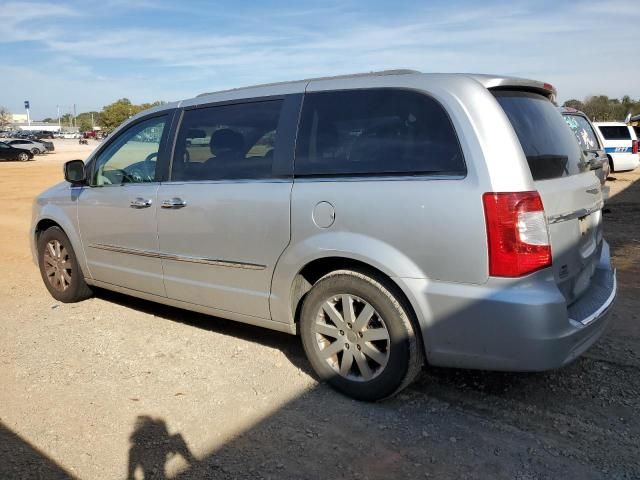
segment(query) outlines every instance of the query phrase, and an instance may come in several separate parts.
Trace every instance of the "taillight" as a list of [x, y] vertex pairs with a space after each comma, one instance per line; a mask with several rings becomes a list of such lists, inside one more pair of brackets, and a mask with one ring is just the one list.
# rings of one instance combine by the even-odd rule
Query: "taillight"
[[632, 140], [632, 153], [637, 154], [638, 152], [638, 140]]
[[552, 261], [548, 230], [543, 205], [538, 192], [532, 192], [484, 193], [483, 200], [487, 230], [489, 253], [489, 272], [491, 276], [516, 277], [527, 274], [551, 265]]

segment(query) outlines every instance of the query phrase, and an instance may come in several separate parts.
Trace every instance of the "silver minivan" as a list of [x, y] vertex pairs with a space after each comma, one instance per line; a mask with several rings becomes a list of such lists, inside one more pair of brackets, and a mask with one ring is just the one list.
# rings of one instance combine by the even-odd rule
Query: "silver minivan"
[[318, 377], [343, 393], [362, 400], [379, 400], [400, 391], [416, 377], [423, 365], [514, 371], [539, 371], [563, 366], [587, 350], [603, 333], [617, 289], [607, 243], [603, 240], [601, 183], [551, 100], [556, 93], [549, 83], [500, 76], [392, 71], [258, 86], [207, 94], [142, 112], [122, 125], [84, 161], [65, 163], [65, 180], [36, 197], [31, 235], [33, 253], [48, 291], [60, 302], [74, 302], [90, 297], [93, 288], [105, 288], [166, 304], [298, 335]]

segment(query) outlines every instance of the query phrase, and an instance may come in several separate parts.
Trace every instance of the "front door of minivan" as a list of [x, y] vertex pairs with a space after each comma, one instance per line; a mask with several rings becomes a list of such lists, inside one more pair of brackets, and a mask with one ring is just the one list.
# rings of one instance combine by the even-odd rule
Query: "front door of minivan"
[[296, 115], [299, 97], [209, 106], [185, 110], [177, 136], [172, 163], [170, 181], [162, 183], [158, 192], [158, 231], [167, 295], [171, 298], [199, 305], [261, 318], [270, 318], [269, 299], [272, 274], [277, 260], [288, 244], [290, 237], [290, 198], [292, 183], [291, 176]]
[[90, 273], [93, 280], [165, 297], [161, 261], [158, 255], [158, 245], [156, 212], [157, 206], [156, 197], [159, 184], [156, 180], [158, 156], [162, 156], [169, 126], [168, 114], [139, 121], [116, 136], [93, 159], [91, 170], [90, 186], [82, 189], [78, 199], [78, 216], [80, 231]]

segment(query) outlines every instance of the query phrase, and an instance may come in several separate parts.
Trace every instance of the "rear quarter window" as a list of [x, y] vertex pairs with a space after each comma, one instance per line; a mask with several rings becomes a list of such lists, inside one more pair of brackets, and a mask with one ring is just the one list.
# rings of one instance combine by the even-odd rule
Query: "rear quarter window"
[[607, 140], [631, 140], [631, 135], [628, 127], [624, 126], [598, 126], [603, 136]]
[[535, 93], [505, 90], [498, 90], [492, 92], [507, 116], [518, 138], [527, 160], [533, 179], [538, 180], [550, 179], [573, 175], [590, 169], [585, 160], [580, 147], [560, 114], [550, 100], [543, 96]]
[[414, 91], [391, 89], [364, 89], [311, 93], [305, 96], [296, 149], [295, 172], [297, 176], [400, 175], [465, 175], [466, 169], [462, 152], [455, 130], [444, 108], [433, 98]]
[[564, 114], [563, 116], [565, 121], [574, 134], [578, 142], [583, 150], [595, 150], [600, 148], [595, 132], [586, 118], [580, 115]]

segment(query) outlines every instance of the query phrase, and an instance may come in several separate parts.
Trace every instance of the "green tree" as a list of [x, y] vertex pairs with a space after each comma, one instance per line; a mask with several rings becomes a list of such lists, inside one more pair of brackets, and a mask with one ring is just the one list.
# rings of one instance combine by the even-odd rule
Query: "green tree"
[[79, 114], [76, 118], [76, 123], [79, 128], [82, 132], [90, 130], [95, 126], [101, 126], [101, 113], [93, 111], [95, 112], [84, 112]]
[[574, 109], [582, 111], [584, 107], [584, 103], [579, 100], [575, 99], [571, 99], [566, 101], [565, 101], [563, 105], [565, 107], [574, 108]]
[[101, 123], [106, 131], [111, 131], [121, 124], [125, 120], [138, 113], [149, 108], [163, 104], [165, 102], [158, 101], [151, 103], [145, 103], [138, 105], [134, 104], [127, 98], [122, 98], [111, 104], [104, 107], [101, 113]]

